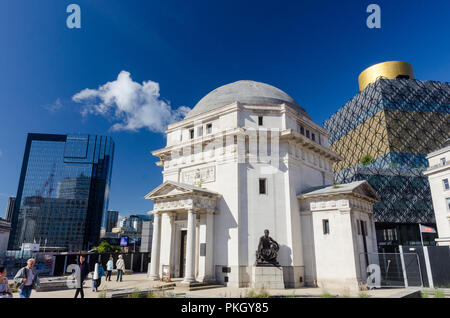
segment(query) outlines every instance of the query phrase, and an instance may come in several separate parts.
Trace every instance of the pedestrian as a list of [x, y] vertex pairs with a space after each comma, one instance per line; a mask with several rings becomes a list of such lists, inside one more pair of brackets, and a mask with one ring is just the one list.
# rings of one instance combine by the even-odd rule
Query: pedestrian
[[107, 273], [106, 280], [109, 281], [107, 280], [111, 281], [111, 277], [114, 264], [113, 262], [113, 258], [111, 255], [106, 265], [107, 267]]
[[120, 282], [122, 282], [123, 271], [125, 270], [125, 263], [122, 255], [119, 255], [118, 259], [116, 263], [117, 273], [117, 277], [116, 281], [119, 281], [119, 277], [120, 278]]
[[79, 294], [81, 298], [84, 298], [84, 294], [83, 287], [84, 281], [88, 275], [89, 273], [89, 265], [85, 260], [85, 256], [81, 255], [80, 254], [79, 261], [79, 265], [73, 276], [75, 276], [76, 284], [76, 290], [74, 298], [77, 298]]
[[5, 267], [4, 266], [0, 266], [0, 298], [12, 298], [13, 296], [12, 291], [9, 285], [9, 283], [7, 277], [7, 272]]
[[92, 291], [98, 292], [98, 288], [101, 284], [101, 277], [106, 276], [102, 264], [101, 266], [101, 262], [97, 262], [95, 265], [92, 281]]
[[27, 265], [19, 270], [16, 274], [14, 278], [14, 282], [18, 285], [18, 287], [20, 298], [30, 298], [31, 292], [33, 288], [39, 291], [40, 287], [40, 282], [38, 274], [34, 268], [35, 262], [34, 258], [27, 259]]

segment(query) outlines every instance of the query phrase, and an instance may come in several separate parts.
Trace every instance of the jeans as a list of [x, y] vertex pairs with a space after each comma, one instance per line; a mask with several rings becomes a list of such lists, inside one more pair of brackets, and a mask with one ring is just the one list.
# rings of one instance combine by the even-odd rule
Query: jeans
[[31, 293], [32, 289], [32, 286], [24, 286], [23, 289], [19, 289], [19, 292], [20, 298], [30, 298]]
[[119, 275], [120, 277], [120, 282], [122, 282], [122, 280], [123, 270], [117, 270], [117, 277], [116, 281], [119, 281]]
[[112, 270], [108, 270], [107, 273], [106, 280], [112, 281], [111, 280], [111, 278]]

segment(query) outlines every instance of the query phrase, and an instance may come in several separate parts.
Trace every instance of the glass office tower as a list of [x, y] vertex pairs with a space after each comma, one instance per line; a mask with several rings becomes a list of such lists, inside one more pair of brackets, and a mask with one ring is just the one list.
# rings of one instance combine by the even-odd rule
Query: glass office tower
[[42, 246], [67, 247], [69, 251], [87, 250], [98, 243], [103, 216], [108, 207], [108, 203], [114, 152], [114, 143], [110, 137], [82, 134], [72, 135], [28, 134], [14, 211], [12, 218], [12, 226], [8, 249], [19, 249], [22, 243], [37, 242]]
[[105, 232], [111, 232], [113, 227], [114, 228], [117, 227], [119, 212], [117, 211], [108, 210], [106, 215], [105, 222]]

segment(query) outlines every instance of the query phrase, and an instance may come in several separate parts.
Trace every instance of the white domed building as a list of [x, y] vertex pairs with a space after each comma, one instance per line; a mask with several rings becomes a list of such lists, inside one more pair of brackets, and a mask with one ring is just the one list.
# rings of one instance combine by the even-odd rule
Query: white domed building
[[[200, 282], [217, 282], [235, 287], [252, 287], [262, 277], [255, 277], [256, 252], [259, 240], [266, 228], [279, 246], [277, 259], [282, 276], [283, 286], [268, 283], [273, 278], [268, 278], [266, 287], [289, 288], [317, 284], [321, 286], [361, 283], [365, 278], [364, 270], [368, 261], [361, 253], [376, 251], [376, 238], [373, 223], [372, 205], [378, 198], [366, 181], [333, 187], [332, 163], [342, 159], [329, 149], [327, 131], [312, 121], [306, 111], [290, 96], [276, 87], [255, 81], [238, 81], [215, 89], [200, 100], [184, 119], [168, 126], [166, 147], [151, 153], [161, 159], [157, 164], [163, 168], [163, 183], [145, 197], [154, 202], [154, 224], [150, 270], [150, 279], [159, 280], [168, 267], [172, 278], [182, 278], [185, 285]], [[361, 236], [361, 228], [366, 232]]]

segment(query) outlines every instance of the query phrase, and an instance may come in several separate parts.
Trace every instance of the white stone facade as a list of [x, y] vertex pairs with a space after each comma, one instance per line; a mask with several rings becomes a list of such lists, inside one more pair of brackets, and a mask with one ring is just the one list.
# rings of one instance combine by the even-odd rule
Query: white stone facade
[[[309, 242], [305, 247], [305, 269], [307, 281], [314, 281], [314, 284], [326, 290], [344, 290], [345, 287], [350, 291], [358, 290], [360, 285], [367, 279], [366, 271], [368, 264], [378, 264], [376, 233], [373, 212], [373, 205], [378, 199], [377, 195], [365, 180], [348, 184], [331, 186], [299, 196], [301, 203], [302, 232], [304, 242]], [[324, 222], [328, 223], [328, 233], [324, 228]]]
[[[261, 83], [246, 81], [240, 81], [220, 88], [207, 95], [183, 121], [169, 125], [167, 132], [167, 146], [152, 153], [160, 158], [159, 166], [163, 167], [163, 184], [145, 196], [154, 202], [154, 226], [150, 277], [159, 280], [162, 265], [170, 265], [172, 277], [183, 277], [186, 283], [197, 281], [214, 281], [234, 287], [247, 287], [251, 285], [256, 251], [259, 239], [267, 228], [280, 246], [278, 261], [283, 271], [285, 287], [298, 287], [313, 282], [314, 275], [305, 269], [313, 250], [307, 234], [312, 231], [302, 220], [298, 195], [314, 187], [323, 187], [333, 183], [332, 162], [342, 159], [329, 149], [327, 132], [311, 120], [304, 110], [294, 103], [290, 97], [277, 89]], [[220, 93], [225, 87], [226, 91], [225, 98]], [[223, 103], [211, 102], [216, 99]]]
[[436, 239], [437, 245], [444, 246], [450, 246], [450, 142], [448, 141], [445, 147], [432, 153], [427, 156], [429, 163], [429, 168], [423, 173], [428, 176], [430, 186], [438, 234], [439, 238]]
[[0, 253], [2, 253], [6, 251], [7, 249], [10, 232], [11, 228], [11, 224], [8, 222], [4, 220], [0, 219]]

